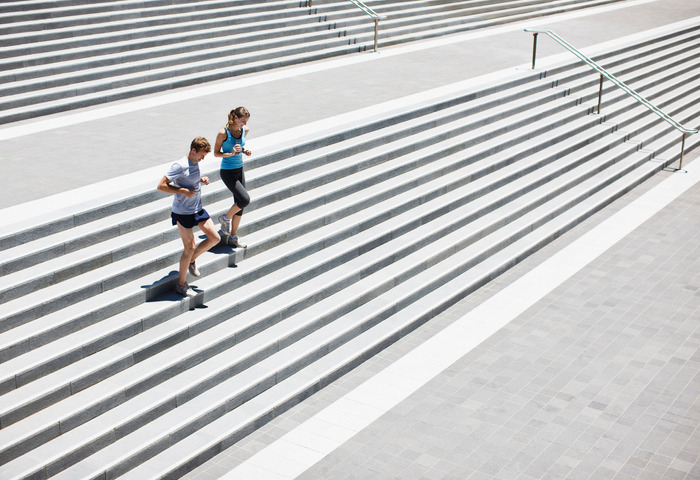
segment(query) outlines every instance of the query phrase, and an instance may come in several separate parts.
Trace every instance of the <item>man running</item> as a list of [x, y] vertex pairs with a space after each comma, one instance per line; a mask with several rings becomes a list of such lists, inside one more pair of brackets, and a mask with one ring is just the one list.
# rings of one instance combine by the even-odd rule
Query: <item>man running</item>
[[[215, 226], [208, 213], [202, 208], [200, 183], [209, 185], [209, 178], [200, 174], [199, 163], [212, 149], [205, 137], [196, 137], [191, 144], [189, 153], [183, 158], [171, 166], [158, 185], [158, 190], [174, 195], [171, 217], [173, 225], [177, 225], [184, 248], [179, 264], [179, 278], [175, 290], [183, 296], [193, 297], [198, 294], [187, 284], [187, 275], [188, 271], [196, 277], [202, 275], [196, 265], [196, 260], [200, 255], [219, 243], [220, 237]], [[196, 247], [193, 229], [197, 225], [205, 234], [207, 238]]]

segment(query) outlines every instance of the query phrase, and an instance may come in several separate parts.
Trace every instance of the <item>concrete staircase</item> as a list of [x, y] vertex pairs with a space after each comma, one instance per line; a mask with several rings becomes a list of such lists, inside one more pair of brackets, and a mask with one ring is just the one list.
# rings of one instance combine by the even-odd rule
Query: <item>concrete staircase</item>
[[[348, 0], [316, 0], [310, 9], [305, 1], [283, 0], [210, 0], [80, 1], [57, 0], [53, 1], [0, 1], [0, 82], [3, 86], [0, 96], [0, 124], [221, 79], [263, 70], [363, 51], [373, 44], [373, 21]], [[609, 3], [620, 0], [527, 0], [496, 2], [477, 0], [438, 2], [415, 0], [367, 3], [389, 18], [381, 23], [381, 43], [388, 45]]]
[[[130, 187], [99, 203], [89, 200], [19, 232], [5, 225], [0, 230], [0, 479], [176, 478], [338, 377], [678, 159], [681, 135], [617, 89], [605, 88], [602, 116], [593, 114], [599, 78], [590, 69], [572, 61], [543, 70], [513, 72], [497, 81], [431, 97], [431, 101], [384, 110], [353, 128], [334, 129], [284, 146], [260, 148], [246, 166], [252, 201], [240, 232], [249, 246], [245, 250], [219, 246], [197, 261], [204, 276], [192, 282], [203, 292], [195, 299], [184, 299], [172, 293], [181, 243], [169, 221], [170, 199], [151, 188]], [[697, 128], [700, 109], [700, 25], [673, 34], [623, 47], [595, 59], [681, 123]], [[213, 217], [228, 208], [231, 199], [221, 181], [204, 188], [204, 205]], [[218, 180], [217, 163], [210, 158], [207, 175]], [[686, 139], [686, 151], [698, 146], [700, 135]]]

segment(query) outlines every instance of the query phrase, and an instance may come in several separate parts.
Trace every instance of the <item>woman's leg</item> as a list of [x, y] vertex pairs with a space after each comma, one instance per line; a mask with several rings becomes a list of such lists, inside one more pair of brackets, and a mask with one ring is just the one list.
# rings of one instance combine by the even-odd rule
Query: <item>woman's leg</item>
[[231, 236], [237, 236], [238, 227], [239, 227], [241, 219], [242, 219], [242, 215], [235, 215], [232, 217], [231, 224]]
[[228, 220], [232, 220], [235, 215], [241, 210], [241, 207], [234, 203], [224, 216]]

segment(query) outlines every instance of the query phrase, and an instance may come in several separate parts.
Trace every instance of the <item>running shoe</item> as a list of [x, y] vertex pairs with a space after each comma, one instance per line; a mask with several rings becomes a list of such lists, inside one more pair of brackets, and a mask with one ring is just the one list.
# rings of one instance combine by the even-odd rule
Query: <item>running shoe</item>
[[200, 271], [197, 267], [195, 262], [193, 262], [189, 264], [189, 272], [196, 277], [200, 277], [201, 276], [201, 272]]
[[193, 297], [197, 296], [197, 292], [196, 292], [189, 286], [190, 285], [186, 283], [182, 285], [178, 284], [177, 284], [175, 288], [176, 292], [182, 296]]
[[237, 235], [232, 235], [228, 238], [227, 243], [228, 245], [240, 248], [246, 248], [247, 246], [246, 244], [242, 243]]
[[217, 218], [221, 225], [220, 226], [221, 232], [225, 235], [230, 235], [231, 229], [231, 220], [227, 219], [225, 215], [221, 215]]

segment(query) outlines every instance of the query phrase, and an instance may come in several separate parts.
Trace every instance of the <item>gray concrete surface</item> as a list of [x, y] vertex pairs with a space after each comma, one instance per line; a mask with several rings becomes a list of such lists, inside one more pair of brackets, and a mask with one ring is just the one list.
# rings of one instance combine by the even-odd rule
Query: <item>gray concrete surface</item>
[[[5, 187], [5, 206], [14, 205], [165, 163], [179, 157], [194, 136], [202, 135], [212, 139], [225, 122], [228, 110], [239, 105], [246, 105], [252, 113], [250, 125], [252, 136], [269, 135], [290, 128], [444, 85], [529, 63], [531, 59], [531, 35], [522, 31], [525, 27], [533, 25], [552, 29], [579, 49], [700, 15], [700, 4], [695, 0], [633, 0], [604, 8], [544, 18], [538, 22], [530, 21], [412, 45], [382, 48], [378, 54], [368, 52], [339, 59], [255, 74], [213, 84], [226, 88], [221, 92], [201, 95], [201, 86], [178, 90], [18, 123], [0, 128], [0, 157], [6, 178]], [[538, 59], [561, 53], [563, 48], [543, 38], [538, 44]], [[142, 107], [146, 102], [162, 100], [173, 94], [180, 94], [184, 99], [158, 106]]]

